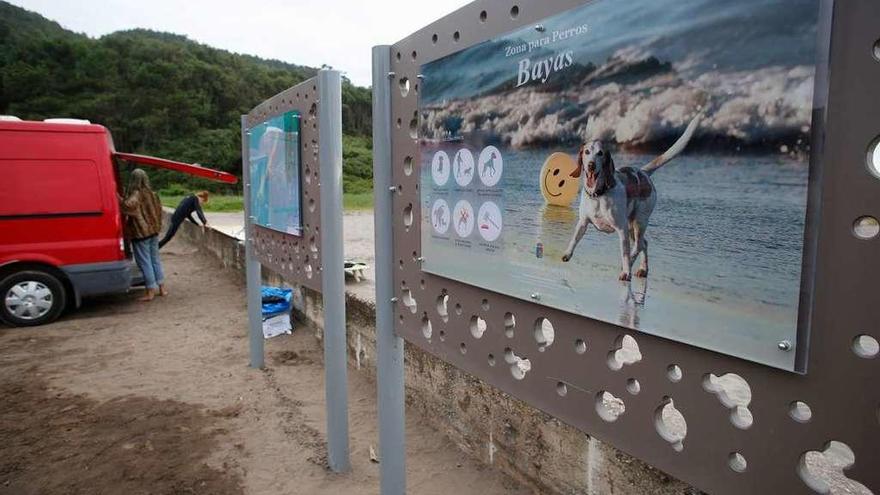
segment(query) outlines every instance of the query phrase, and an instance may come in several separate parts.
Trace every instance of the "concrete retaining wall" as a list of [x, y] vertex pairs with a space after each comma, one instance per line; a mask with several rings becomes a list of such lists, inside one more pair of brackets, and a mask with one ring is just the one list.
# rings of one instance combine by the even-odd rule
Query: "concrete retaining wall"
[[[413, 346], [407, 344], [405, 348], [406, 389], [408, 414], [417, 414], [448, 436], [472, 458], [501, 470], [538, 493], [589, 494], [698, 494], [696, 490], [593, 438]], [[375, 304], [348, 293], [347, 298], [347, 335], [351, 367], [375, 380]], [[178, 235], [213, 255], [223, 266], [243, 281], [245, 265], [244, 244], [216, 230], [199, 228], [185, 221]], [[309, 290], [300, 290], [294, 304], [299, 317], [316, 329], [316, 338], [322, 338], [323, 318], [321, 295]], [[283, 282], [278, 275], [263, 268], [263, 277], [267, 283], [279, 285]]]

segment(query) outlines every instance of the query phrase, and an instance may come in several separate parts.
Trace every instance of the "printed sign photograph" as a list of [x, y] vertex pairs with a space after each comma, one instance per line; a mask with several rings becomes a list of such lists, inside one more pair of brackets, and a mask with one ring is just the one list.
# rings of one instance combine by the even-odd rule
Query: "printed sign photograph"
[[278, 231], [298, 236], [302, 234], [299, 144], [300, 114], [292, 111], [272, 118], [254, 127], [249, 130], [249, 166], [252, 190], [251, 197], [251, 210], [255, 224]]
[[805, 247], [811, 163], [814, 106], [820, 15], [819, 0], [747, 0], [723, 5], [711, 0], [597, 0], [518, 30], [422, 65], [419, 95], [423, 271], [640, 332], [656, 335], [786, 370], [795, 370], [797, 340], [809, 308], [800, 308]]

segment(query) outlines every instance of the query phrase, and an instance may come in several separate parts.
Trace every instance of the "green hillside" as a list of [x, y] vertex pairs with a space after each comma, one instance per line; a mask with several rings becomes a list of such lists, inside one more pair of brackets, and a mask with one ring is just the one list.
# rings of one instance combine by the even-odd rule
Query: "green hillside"
[[[268, 97], [314, 75], [318, 69], [238, 54], [200, 44], [180, 35], [138, 29], [113, 33], [96, 39], [66, 30], [56, 23], [39, 15], [0, 1], [0, 114], [12, 114], [24, 119], [63, 117], [84, 118], [111, 128], [117, 150], [157, 155], [178, 160], [195, 162], [241, 175], [239, 116]], [[370, 144], [371, 122], [371, 97], [369, 89], [355, 86], [345, 79], [343, 90], [343, 126], [345, 135], [344, 173], [346, 192], [361, 192], [370, 190], [372, 173]], [[167, 187], [176, 181], [188, 188], [204, 186], [218, 191], [218, 186], [170, 173], [156, 173], [153, 178], [158, 188]]]

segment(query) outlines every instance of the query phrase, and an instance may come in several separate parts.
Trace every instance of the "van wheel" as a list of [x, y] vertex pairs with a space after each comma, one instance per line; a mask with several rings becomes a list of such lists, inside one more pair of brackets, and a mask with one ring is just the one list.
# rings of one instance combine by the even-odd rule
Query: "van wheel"
[[66, 294], [62, 283], [53, 275], [44, 271], [32, 270], [26, 270], [9, 275], [0, 282], [0, 318], [14, 326], [36, 326], [51, 322], [58, 318], [66, 304]]

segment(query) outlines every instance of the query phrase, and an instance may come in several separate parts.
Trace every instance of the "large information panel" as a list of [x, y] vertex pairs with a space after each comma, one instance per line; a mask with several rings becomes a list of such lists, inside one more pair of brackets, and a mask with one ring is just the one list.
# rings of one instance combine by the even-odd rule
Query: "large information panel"
[[802, 281], [811, 154], [819, 14], [819, 0], [745, 0], [729, 3], [706, 0], [598, 0], [420, 66], [422, 268], [427, 272], [562, 310], [788, 370], [795, 369], [795, 348], [809, 309], [798, 304], [809, 281]]
[[300, 175], [300, 113], [295, 111], [289, 111], [272, 118], [250, 129], [249, 141], [250, 177], [252, 190], [250, 198], [251, 215], [255, 224], [285, 233], [300, 236], [303, 231], [301, 204]]

